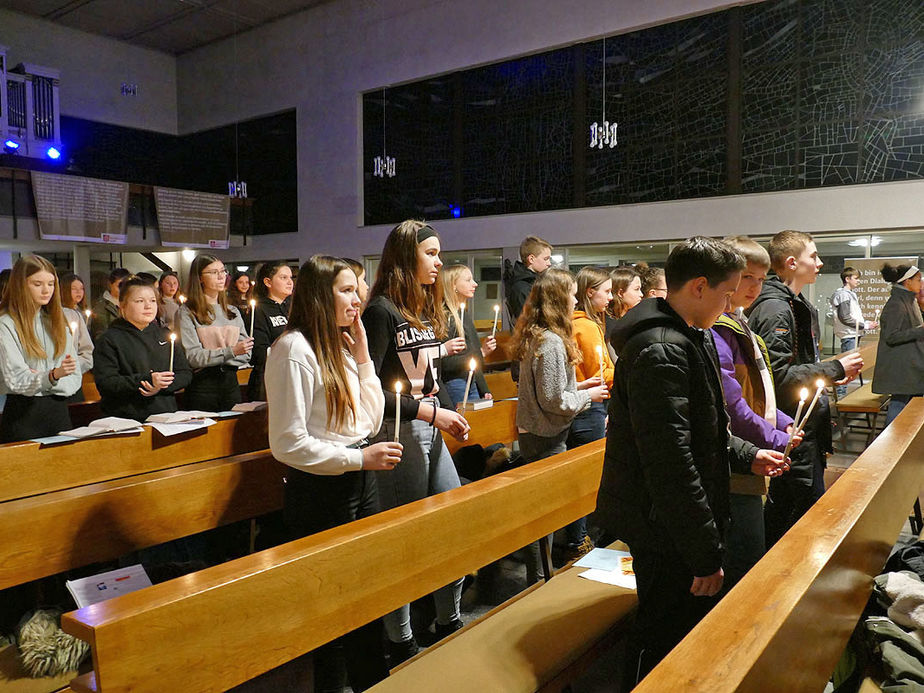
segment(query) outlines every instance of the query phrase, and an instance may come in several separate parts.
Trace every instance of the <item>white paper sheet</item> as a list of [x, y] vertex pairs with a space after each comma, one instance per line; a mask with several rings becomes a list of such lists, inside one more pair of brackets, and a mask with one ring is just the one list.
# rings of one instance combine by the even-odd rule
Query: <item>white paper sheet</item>
[[213, 425], [217, 422], [209, 417], [202, 419], [198, 419], [176, 423], [149, 423], [150, 426], [164, 436], [169, 437], [208, 427]]
[[596, 548], [574, 564], [575, 567], [585, 567], [590, 569], [579, 574], [579, 577], [591, 580], [634, 590], [636, 589], [636, 580], [632, 568], [632, 557], [628, 552], [601, 548]]
[[138, 564], [80, 579], [66, 582], [67, 589], [73, 597], [79, 608], [89, 606], [117, 596], [139, 590], [152, 585], [142, 565]]

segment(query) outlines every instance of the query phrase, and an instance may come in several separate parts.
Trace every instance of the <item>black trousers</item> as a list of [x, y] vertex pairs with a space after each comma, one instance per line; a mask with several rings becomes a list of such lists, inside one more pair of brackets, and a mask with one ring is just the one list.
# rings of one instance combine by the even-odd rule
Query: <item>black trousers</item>
[[766, 503], [764, 507], [766, 545], [767, 551], [791, 528], [824, 493], [824, 477], [825, 463], [823, 454], [814, 454], [812, 461], [812, 477], [810, 485], [805, 480], [791, 477], [787, 474], [771, 479]]
[[72, 425], [67, 405], [67, 398], [58, 396], [29, 396], [9, 394], [0, 419], [0, 443], [16, 442], [55, 435], [61, 431], [71, 429]]
[[[285, 491], [285, 519], [293, 539], [326, 530], [379, 512], [374, 474], [370, 471], [357, 471], [335, 476], [315, 475], [292, 469], [287, 475]], [[385, 657], [383, 626], [380, 618], [365, 625], [318, 649], [315, 653], [315, 690], [320, 692], [340, 689], [339, 651], [343, 651], [349, 683], [354, 692], [366, 690], [389, 675]]]
[[633, 569], [637, 580], [638, 609], [628, 649], [623, 690], [628, 691], [640, 681], [684, 638], [718, 601], [718, 597], [695, 597], [689, 591], [695, 576], [675, 553], [668, 554], [631, 547], [633, 556]]
[[241, 393], [235, 368], [227, 368], [223, 366], [215, 366], [202, 369], [194, 373], [191, 383], [185, 388], [183, 404], [185, 410], [198, 410], [212, 412], [228, 411], [236, 404], [241, 403]]

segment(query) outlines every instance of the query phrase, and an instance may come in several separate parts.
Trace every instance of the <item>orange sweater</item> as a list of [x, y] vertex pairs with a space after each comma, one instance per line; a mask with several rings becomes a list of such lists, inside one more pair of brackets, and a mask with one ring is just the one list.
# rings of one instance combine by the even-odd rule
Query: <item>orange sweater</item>
[[595, 347], [599, 346], [602, 350], [604, 369], [603, 367], [604, 380], [607, 387], [612, 387], [614, 372], [614, 366], [606, 347], [603, 328], [587, 316], [584, 311], [577, 310], [573, 314], [573, 333], [578, 348], [584, 360], [576, 366], [576, 377], [579, 382], [595, 376], [599, 376], [600, 371], [599, 362], [599, 356]]

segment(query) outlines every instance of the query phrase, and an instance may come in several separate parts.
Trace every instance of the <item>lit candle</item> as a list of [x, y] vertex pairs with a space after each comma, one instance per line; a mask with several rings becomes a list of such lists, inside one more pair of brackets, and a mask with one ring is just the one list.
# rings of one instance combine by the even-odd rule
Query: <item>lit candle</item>
[[802, 388], [800, 391], [800, 400], [794, 421], [784, 453], [784, 460], [787, 458], [792, 448], [794, 436], [795, 436], [798, 430], [798, 422], [802, 411], [809, 393], [807, 388]]
[[597, 345], [595, 348], [598, 356], [600, 376], [601, 384], [604, 384], [604, 367], [603, 350], [601, 345]]
[[494, 309], [494, 319], [491, 336], [493, 338], [495, 337], [500, 307], [498, 304], [495, 304]]
[[396, 382], [395, 385], [396, 404], [395, 409], [395, 427], [394, 442], [399, 442], [400, 420], [400, 409], [402, 385], [402, 382]]
[[92, 314], [92, 312], [90, 309], [86, 309], [84, 312], [85, 315], [87, 319], [88, 322]]
[[187, 300], [185, 296], [186, 295], [179, 294], [178, 295], [177, 299], [180, 304], [185, 304], [186, 300]]
[[78, 324], [77, 325], [77, 321], [71, 321], [69, 324], [71, 332], [74, 337], [76, 337]]
[[824, 388], [825, 384], [823, 380], [820, 379], [816, 381], [816, 392], [804, 417], [798, 425], [798, 431], [801, 432], [804, 428]]
[[174, 356], [175, 342], [177, 337], [175, 333], [170, 333], [169, 337], [170, 343], [170, 351], [169, 366], [168, 371], [173, 373], [174, 361]]
[[466, 384], [463, 402], [462, 407], [462, 412], [464, 413], [466, 409], [469, 391], [472, 381], [474, 372], [477, 365], [476, 359], [472, 358], [469, 363], [469, 371]]
[[250, 329], [249, 333], [252, 337], [254, 328], [254, 321], [256, 301], [255, 299], [250, 299], [249, 303], [251, 311], [250, 320]]
[[464, 319], [465, 305], [466, 305], [464, 301], [461, 301], [459, 307], [460, 322], [463, 326], [463, 331], [464, 329]]

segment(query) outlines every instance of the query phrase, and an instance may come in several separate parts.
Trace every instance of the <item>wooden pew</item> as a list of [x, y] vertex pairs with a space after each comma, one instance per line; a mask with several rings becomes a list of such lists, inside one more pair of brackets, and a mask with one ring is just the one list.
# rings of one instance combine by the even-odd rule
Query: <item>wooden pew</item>
[[495, 400], [502, 400], [518, 397], [518, 387], [517, 383], [513, 381], [510, 370], [503, 370], [505, 371], [488, 372], [484, 374], [487, 385]]
[[872, 580], [881, 570], [919, 492], [924, 471], [924, 401], [916, 397], [825, 494], [709, 614], [635, 690], [639, 693], [661, 693], [668, 690], [699, 691], [717, 693], [724, 691], [783, 691], [793, 693], [823, 690], [865, 606], [872, 589]]
[[497, 342], [497, 346], [496, 350], [483, 359], [487, 367], [494, 367], [492, 366], [505, 367], [510, 362], [511, 358], [509, 351], [512, 334], [508, 331], [498, 331], [495, 336]]
[[167, 438], [147, 426], [141, 434], [96, 438], [61, 445], [43, 446], [34, 442], [14, 443], [0, 446], [0, 502], [24, 497], [178, 466], [268, 448], [266, 410], [218, 421], [214, 426]]
[[[100, 395], [95, 383], [92, 371], [83, 374], [82, 387], [85, 402], [90, 403], [98, 402], [100, 399]], [[237, 376], [238, 382], [242, 387], [242, 392], [246, 394], [246, 387], [248, 383], [252, 368], [238, 369]]]
[[447, 434], [443, 434], [444, 441], [451, 455], [455, 454], [460, 448], [471, 445], [481, 445], [485, 447], [498, 443], [503, 443], [509, 447], [517, 437], [516, 414], [516, 401], [512, 400], [496, 401], [492, 407], [476, 411], [466, 411], [466, 418], [472, 428], [466, 441], [461, 442]]
[[[95, 673], [72, 681], [73, 691], [221, 691], [267, 671], [552, 532], [593, 510], [602, 466], [603, 440], [598, 442], [368, 518], [65, 615], [62, 622], [64, 630], [91, 643]], [[555, 637], [547, 627], [531, 634], [531, 639]], [[611, 597], [632, 608], [625, 595], [614, 589]], [[581, 618], [578, 610], [561, 618]]]
[[169, 469], [0, 503], [0, 545], [4, 557], [0, 564], [0, 589], [23, 583], [100, 561], [113, 560], [129, 552], [277, 510], [283, 507], [283, 475], [286, 468], [265, 451], [180, 466]]

